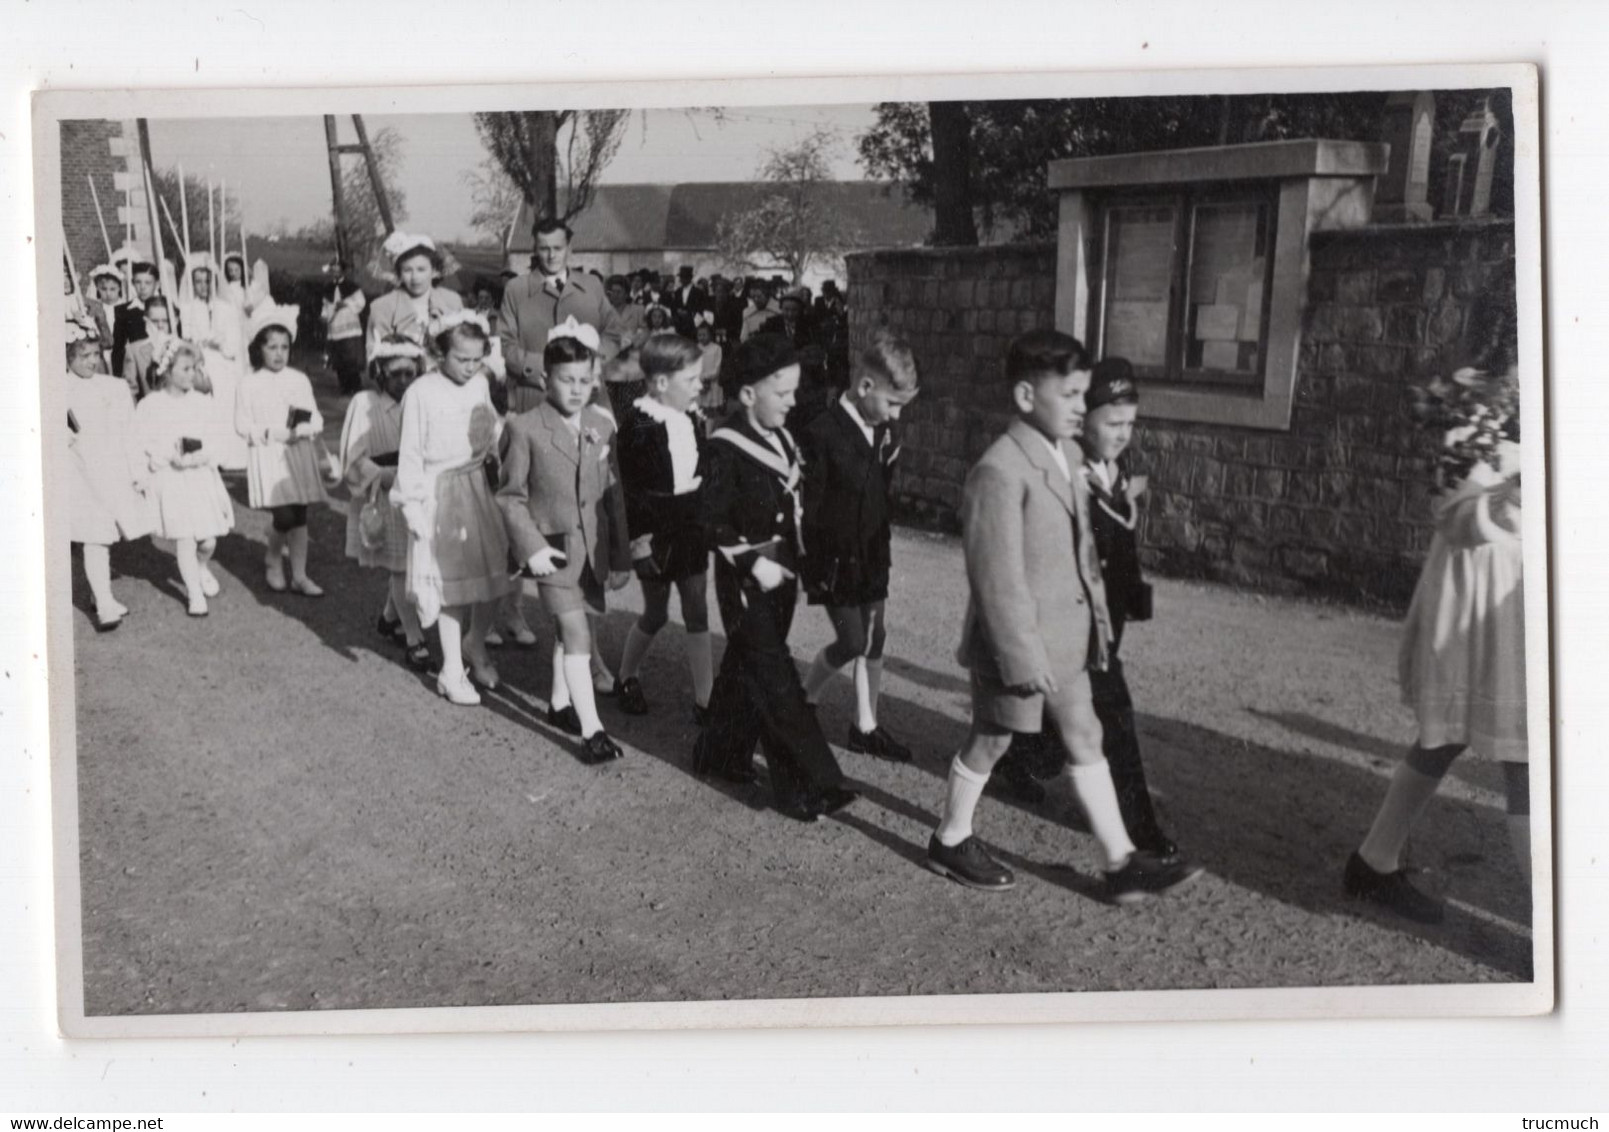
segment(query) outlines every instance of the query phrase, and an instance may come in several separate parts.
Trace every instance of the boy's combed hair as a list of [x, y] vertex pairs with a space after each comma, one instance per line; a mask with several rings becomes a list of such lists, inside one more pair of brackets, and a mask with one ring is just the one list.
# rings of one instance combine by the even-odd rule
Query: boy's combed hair
[[573, 238], [573, 230], [563, 221], [551, 216], [539, 219], [533, 227], [533, 236], [539, 236], [562, 231], [567, 241]]
[[913, 352], [908, 342], [897, 334], [885, 328], [878, 328], [873, 333], [870, 341], [857, 357], [855, 377], [867, 376], [902, 393], [915, 389], [919, 380], [917, 367]]
[[560, 337], [548, 342], [543, 353], [544, 368], [550, 370], [556, 366], [569, 363], [591, 361], [595, 356], [594, 352], [578, 339], [570, 337]]
[[484, 350], [489, 347], [489, 335], [474, 322], [464, 321], [434, 336], [434, 345], [438, 357], [445, 357], [450, 351], [455, 340], [460, 338], [479, 342]]
[[1047, 376], [1064, 376], [1089, 366], [1087, 351], [1079, 340], [1056, 330], [1034, 330], [1013, 339], [1008, 348], [1005, 371], [1006, 380], [1010, 383]]
[[639, 351], [638, 360], [644, 377], [650, 380], [658, 374], [672, 374], [688, 366], [702, 361], [702, 351], [698, 344], [676, 333], [658, 333], [650, 336]]
[[147, 275], [154, 279], [158, 278], [158, 272], [155, 264], [144, 261], [138, 261], [132, 264], [131, 271], [131, 276]]

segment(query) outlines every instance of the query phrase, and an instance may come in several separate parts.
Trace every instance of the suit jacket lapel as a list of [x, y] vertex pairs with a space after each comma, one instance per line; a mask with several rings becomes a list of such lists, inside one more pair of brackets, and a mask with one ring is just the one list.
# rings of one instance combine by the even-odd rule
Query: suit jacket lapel
[[[1067, 510], [1082, 520], [1075, 498], [1075, 490], [1069, 477], [1063, 474], [1051, 453], [1047, 442], [1039, 432], [1019, 418], [1011, 423], [1007, 432], [1023, 451], [1032, 465], [1043, 474], [1052, 492]], [[1068, 457], [1070, 470], [1075, 467], [1072, 456], [1068, 454], [1066, 444], [1061, 444], [1063, 455]]]
[[540, 418], [550, 435], [549, 444], [557, 451], [566, 457], [570, 462], [579, 466], [579, 438], [576, 432], [572, 431], [558, 412], [545, 400], [538, 408]]

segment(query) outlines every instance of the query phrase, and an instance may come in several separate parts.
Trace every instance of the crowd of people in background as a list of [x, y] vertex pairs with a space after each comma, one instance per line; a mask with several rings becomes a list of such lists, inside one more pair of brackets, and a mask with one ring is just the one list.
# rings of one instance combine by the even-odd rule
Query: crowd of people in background
[[[377, 629], [449, 704], [472, 708], [503, 682], [490, 649], [538, 644], [525, 604], [536, 595], [553, 631], [548, 725], [580, 740], [579, 758], [592, 765], [623, 757], [598, 711], [601, 695], [631, 715], [654, 711], [640, 673], [677, 597], [698, 739], [689, 759], [698, 775], [746, 788], [760, 780], [754, 756], [763, 754], [775, 809], [808, 824], [857, 801], [815, 711], [838, 672], [854, 687], [848, 752], [905, 763], [914, 755], [878, 718], [892, 574], [892, 502], [901, 412], [920, 395], [919, 364], [908, 342], [879, 327], [851, 351], [844, 291], [829, 280], [817, 295], [772, 279], [644, 270], [611, 277], [571, 266], [571, 230], [551, 219], [537, 224], [533, 270], [464, 296], [442, 284], [444, 258], [430, 237], [398, 231], [385, 241], [394, 286], [372, 301], [340, 270], [322, 305], [323, 346], [346, 403], [337, 453], [324, 449], [324, 420], [309, 377], [291, 364], [302, 312], [274, 302], [263, 270], [197, 257], [167, 295], [159, 266], [135, 261], [125, 279], [109, 264], [90, 273], [94, 294], [67, 322], [72, 540], [81, 547], [97, 631], [113, 631], [129, 613], [111, 592], [110, 547], [152, 534], [173, 550], [191, 617], [204, 618], [223, 588], [210, 559], [236, 519], [222, 473], [244, 472], [245, 502], [270, 514], [262, 574], [268, 589], [317, 600], [308, 514], [339, 484], [347, 493], [344, 554], [386, 577], [372, 595]], [[972, 701], [969, 737], [949, 764], [941, 817], [926, 851], [928, 868], [974, 889], [1010, 889], [1015, 877], [972, 832], [975, 806], [996, 768], [1020, 787], [1063, 772], [1100, 846], [1108, 897], [1124, 903], [1169, 893], [1202, 873], [1162, 829], [1146, 784], [1130, 691], [1117, 653], [1126, 626], [1152, 616], [1134, 534], [1147, 483], [1125, 469], [1141, 396], [1133, 368], [1120, 357], [1094, 361], [1073, 337], [1037, 330], [1011, 342], [998, 399], [1013, 421], [970, 471], [960, 509], [969, 597], [957, 659], [969, 672]], [[1420, 920], [1435, 919], [1440, 907], [1410, 884], [1399, 859], [1408, 829], [1464, 748], [1509, 763], [1515, 846], [1528, 847], [1516, 423], [1499, 455], [1448, 482], [1442, 527], [1411, 615], [1402, 686], [1420, 716], [1420, 738], [1343, 880], [1347, 893]], [[834, 635], [800, 676], [787, 642], [801, 595], [824, 611]], [[611, 669], [599, 629], [610, 596], [636, 578], [644, 603]], [[727, 648], [714, 668], [708, 596], [710, 572]]]

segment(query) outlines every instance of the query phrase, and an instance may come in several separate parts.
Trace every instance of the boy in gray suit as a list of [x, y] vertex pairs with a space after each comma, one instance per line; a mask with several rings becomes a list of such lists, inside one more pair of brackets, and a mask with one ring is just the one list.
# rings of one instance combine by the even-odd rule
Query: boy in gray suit
[[972, 834], [973, 813], [994, 766], [1010, 746], [1013, 733], [1038, 731], [1047, 714], [1071, 757], [1066, 773], [1104, 853], [1107, 895], [1123, 904], [1168, 892], [1199, 874], [1197, 866], [1135, 849], [1125, 829], [1111, 775], [1102, 752], [1102, 730], [1094, 710], [1088, 671], [1105, 667], [1112, 634], [1092, 531], [1087, 485], [1077, 472], [1082, 458], [1070, 443], [1081, 431], [1090, 372], [1085, 350], [1077, 340], [1055, 331], [1033, 331], [1011, 342], [1005, 368], [1015, 419], [972, 468], [964, 488], [962, 518], [970, 595], [958, 660], [971, 671], [973, 717], [968, 741], [951, 765], [942, 819], [928, 846], [927, 867], [968, 886], [989, 889], [1011, 888], [1015, 878]]

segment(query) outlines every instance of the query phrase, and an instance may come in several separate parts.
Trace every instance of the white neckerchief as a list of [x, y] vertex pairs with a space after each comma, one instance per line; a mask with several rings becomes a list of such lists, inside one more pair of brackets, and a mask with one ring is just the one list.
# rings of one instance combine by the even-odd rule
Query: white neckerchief
[[697, 442], [692, 420], [686, 412], [675, 410], [648, 396], [643, 396], [634, 402], [635, 407], [651, 419], [665, 426], [673, 471], [673, 495], [683, 495], [697, 489], [701, 481], [696, 474], [698, 455]]
[[840, 396], [840, 403], [863, 434], [868, 444], [875, 448], [875, 429], [865, 421], [858, 409], [846, 393]]
[[1052, 440], [1036, 430], [1036, 434], [1050, 450], [1057, 465], [1070, 483], [1072, 479], [1069, 463], [1060, 443]]
[[1097, 479], [1105, 490], [1110, 494], [1114, 489], [1116, 478], [1115, 473], [1104, 460], [1090, 460], [1087, 465], [1093, 478]]

